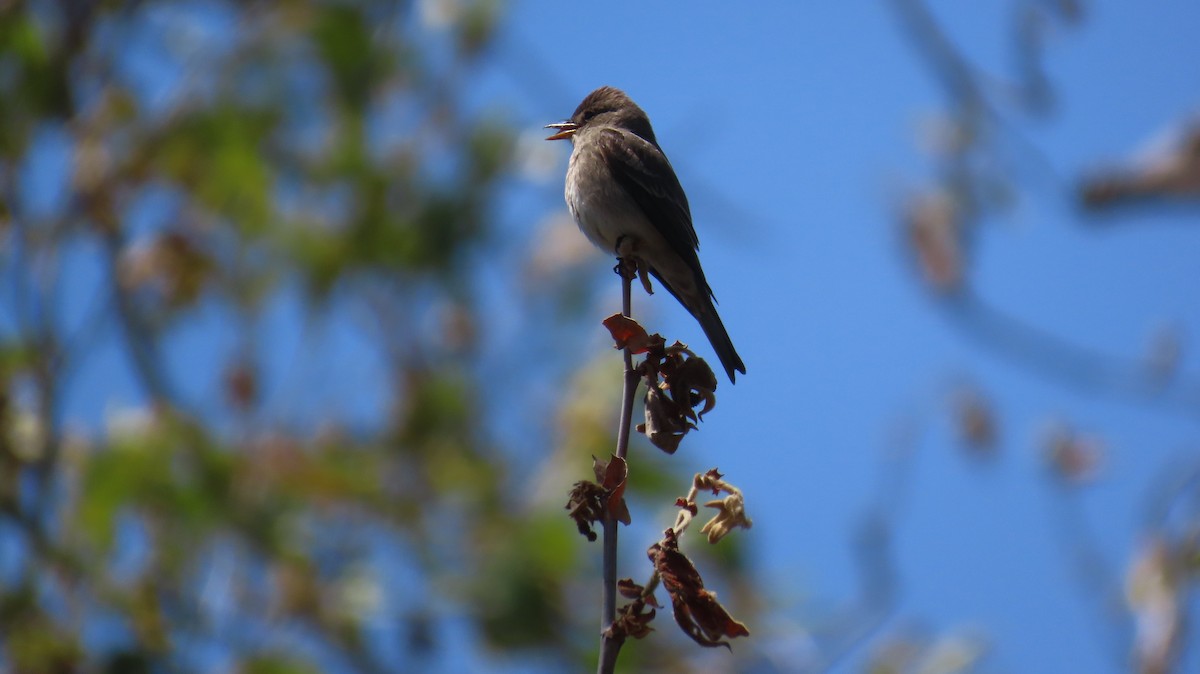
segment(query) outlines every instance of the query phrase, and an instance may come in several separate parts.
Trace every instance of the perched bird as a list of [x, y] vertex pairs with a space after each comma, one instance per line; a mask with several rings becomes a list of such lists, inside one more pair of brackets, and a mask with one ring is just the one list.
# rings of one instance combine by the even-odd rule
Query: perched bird
[[646, 113], [621, 91], [605, 85], [589, 94], [579, 105], [569, 121], [546, 126], [558, 131], [546, 140], [571, 139], [573, 147], [566, 178], [565, 199], [575, 221], [587, 238], [602, 250], [636, 260], [640, 270], [648, 270], [698, 321], [732, 382], [736, 373], [746, 371], [714, 306], [714, 298], [697, 256], [698, 244], [687, 199], [667, 157], [658, 144]]

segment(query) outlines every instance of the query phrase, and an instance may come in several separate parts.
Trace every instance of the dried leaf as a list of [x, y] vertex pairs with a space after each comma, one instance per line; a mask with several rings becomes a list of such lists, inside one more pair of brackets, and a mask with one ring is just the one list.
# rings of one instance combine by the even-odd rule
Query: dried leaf
[[620, 314], [614, 314], [604, 320], [603, 324], [609, 331], [615, 343], [615, 348], [620, 349], [628, 348], [634, 354], [646, 353], [651, 342], [651, 338], [643, 327], [634, 320]]
[[625, 637], [631, 637], [637, 639], [643, 638], [654, 630], [648, 625], [656, 616], [656, 610], [652, 608], [645, 612], [647, 602], [638, 600], [619, 608], [617, 618], [603, 633], [604, 638], [623, 641]]
[[719, 483], [723, 481], [724, 474], [720, 473], [718, 469], [714, 467], [702, 475], [703, 479], [712, 485], [711, 489], [714, 496], [720, 494], [720, 488]]
[[[665, 377], [667, 383], [673, 390], [686, 389], [696, 397], [707, 400], [710, 396], [714, 398], [713, 405], [716, 397], [712, 395], [717, 387], [718, 381], [714, 372], [704, 359], [699, 357], [691, 357], [682, 360], [674, 370]], [[708, 406], [701, 414], [707, 412], [712, 406]], [[695, 407], [695, 403], [689, 406]]]
[[632, 521], [623, 496], [626, 487], [627, 465], [623, 459], [613, 456], [610, 461], [605, 462], [593, 457], [593, 470], [599, 483], [588, 481], [576, 482], [569, 495], [569, 500], [566, 509], [570, 511], [569, 516], [576, 521], [579, 531], [592, 542], [598, 537], [592, 529], [594, 523], [602, 521], [606, 513], [614, 519], [628, 525]]
[[745, 513], [743, 498], [741, 493], [731, 493], [723, 499], [708, 502], [704, 506], [718, 509], [718, 513], [700, 529], [700, 533], [706, 535], [710, 544], [714, 544], [735, 528], [751, 528], [752, 522]]
[[569, 512], [569, 516], [576, 521], [579, 532], [591, 541], [595, 541], [597, 536], [592, 528], [592, 524], [601, 520], [604, 512], [604, 501], [606, 497], [606, 492], [600, 485], [589, 481], [580, 481], [575, 483], [569, 494], [569, 500], [565, 507]]
[[624, 479], [617, 487], [612, 490], [607, 499], [606, 504], [608, 514], [614, 519], [626, 525], [631, 524], [631, 516], [623, 496], [626, 486]]
[[617, 580], [617, 590], [622, 596], [628, 599], [635, 599], [641, 597], [645, 590], [644, 586], [636, 583], [630, 578], [625, 578]]
[[678, 540], [673, 530], [669, 529], [665, 532], [664, 539], [650, 548], [648, 554], [663, 584], [670, 596], [675, 619], [685, 634], [698, 643], [707, 647], [723, 646], [730, 648], [729, 643], [721, 639], [749, 636], [749, 630], [741, 623], [733, 619], [717, 600], [715, 594], [705, 589], [702, 578], [692, 563], [678, 548]]
[[678, 405], [657, 386], [647, 388], [644, 402], [645, 424], [640, 428], [655, 446], [672, 455], [678, 448], [683, 437], [692, 427], [687, 418]]
[[602, 486], [607, 490], [614, 490], [623, 485], [627, 479], [628, 469], [626, 461], [618, 456], [613, 456], [611, 460], [605, 465], [602, 477], [598, 475]]

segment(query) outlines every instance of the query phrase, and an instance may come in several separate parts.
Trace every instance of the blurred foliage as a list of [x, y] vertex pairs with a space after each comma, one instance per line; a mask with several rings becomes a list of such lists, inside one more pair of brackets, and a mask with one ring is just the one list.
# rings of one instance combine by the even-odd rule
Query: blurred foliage
[[[498, 182], [513, 175], [515, 133], [500, 116], [478, 113], [465, 101], [466, 76], [479, 65], [501, 13], [496, 2], [198, 2], [0, 2], [0, 264], [14, 285], [0, 320], [0, 432], [0, 670], [25, 673], [234, 671], [249, 674], [418, 671], [441, 658], [462, 659], [462, 644], [444, 641], [445, 626], [468, 619], [475, 658], [532, 652], [550, 668], [575, 671], [593, 661], [599, 609], [594, 600], [598, 547], [587, 548], [561, 510], [572, 476], [612, 446], [616, 378], [593, 386], [597, 370], [584, 368], [555, 400], [560, 421], [546, 473], [555, 475], [546, 490], [533, 494], [531, 466], [516, 471], [490, 420], [521, 403], [511, 384], [497, 401], [485, 364], [486, 308], [471, 274], [479, 252], [495, 235], [494, 201]], [[334, 319], [322, 309], [346, 298], [378, 325], [368, 336], [388, 367], [387, 417], [361, 428], [335, 415], [285, 429], [260, 414], [265, 392], [286, 384], [266, 377], [257, 321], [290, 288], [302, 288], [308, 329]], [[107, 429], [66, 427], [63, 410], [78, 372], [111, 327], [148, 402], [142, 407], [110, 410]], [[166, 341], [215, 307], [236, 320], [238, 348], [167, 349]], [[221, 373], [223, 404], [191, 409], [174, 378], [182, 361]], [[687, 485], [652, 458], [636, 474], [634, 492], [667, 505]], [[61, 288], [96, 270], [93, 307], [64, 307]], [[66, 157], [61, 186], [28, 166], [58, 152]], [[734, 572], [743, 562], [726, 548], [719, 565]], [[650, 659], [670, 662], [671, 641]], [[157, 203], [159, 218], [145, 218], [146, 203]]]

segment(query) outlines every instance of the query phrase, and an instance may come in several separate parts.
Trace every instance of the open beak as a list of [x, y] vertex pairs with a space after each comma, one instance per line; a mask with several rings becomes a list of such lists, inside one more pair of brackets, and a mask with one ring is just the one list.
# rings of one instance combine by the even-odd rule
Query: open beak
[[558, 130], [558, 132], [546, 138], [546, 140], [558, 140], [570, 138], [579, 128], [578, 124], [571, 122], [562, 122], [546, 125], [545, 128]]

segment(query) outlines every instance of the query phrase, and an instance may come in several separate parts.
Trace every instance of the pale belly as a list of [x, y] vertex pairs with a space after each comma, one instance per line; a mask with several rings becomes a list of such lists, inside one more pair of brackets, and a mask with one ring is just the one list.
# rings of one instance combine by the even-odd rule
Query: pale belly
[[[695, 273], [674, 251], [658, 230], [644, 215], [640, 208], [604, 169], [584, 171], [578, 170], [584, 156], [576, 149], [570, 159], [565, 190], [565, 199], [572, 216], [580, 229], [593, 244], [609, 255], [616, 255], [617, 242], [622, 239], [622, 248], [659, 275], [681, 299], [694, 297], [700, 293]], [[593, 166], [604, 167], [597, 157]]]
[[565, 188], [565, 199], [572, 216], [579, 228], [592, 243], [608, 254], [615, 253], [617, 242], [623, 236], [641, 239], [654, 230], [653, 226], [646, 220], [637, 206], [604, 170], [580, 171], [580, 152], [572, 152]]

